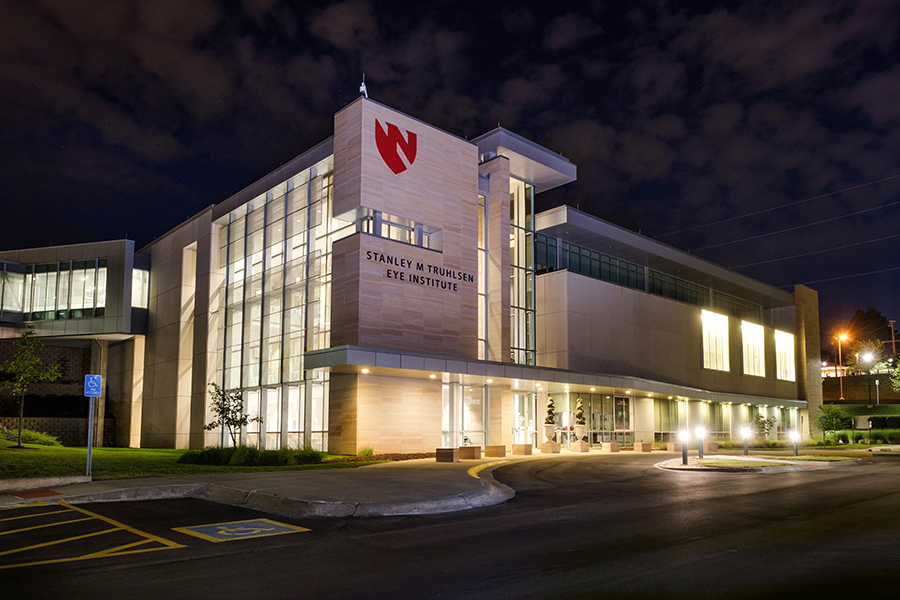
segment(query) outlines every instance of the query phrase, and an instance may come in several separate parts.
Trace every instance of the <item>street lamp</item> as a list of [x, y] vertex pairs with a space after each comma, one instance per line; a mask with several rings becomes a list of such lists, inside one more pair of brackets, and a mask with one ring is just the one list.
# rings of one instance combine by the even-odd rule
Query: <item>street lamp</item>
[[790, 438], [792, 442], [793, 446], [793, 456], [798, 456], [798, 443], [800, 436], [798, 432], [795, 431], [790, 434]]
[[698, 427], [695, 432], [698, 439], [699, 452], [698, 453], [698, 458], [703, 458], [703, 441], [706, 433], [704, 427]]
[[842, 334], [837, 337], [838, 343], [838, 364], [840, 367], [839, 383], [840, 387], [840, 400], [843, 401], [844, 399], [843, 395], [842, 380], [843, 370], [842, 366], [841, 347], [841, 342], [847, 338], [846, 334]]
[[868, 401], [867, 407], [872, 408], [871, 397], [871, 381], [870, 370], [874, 357], [873, 353], [867, 353], [863, 355], [862, 359], [865, 363], [867, 367], [867, 379]]
[[748, 427], [742, 427], [741, 430], [741, 434], [743, 438], [744, 446], [743, 444], [744, 456], [749, 456], [749, 439], [751, 435], [751, 429]]
[[682, 450], [682, 457], [683, 465], [688, 465], [688, 456], [687, 449], [690, 435], [687, 430], [682, 430], [679, 434], [679, 438], [681, 442]]

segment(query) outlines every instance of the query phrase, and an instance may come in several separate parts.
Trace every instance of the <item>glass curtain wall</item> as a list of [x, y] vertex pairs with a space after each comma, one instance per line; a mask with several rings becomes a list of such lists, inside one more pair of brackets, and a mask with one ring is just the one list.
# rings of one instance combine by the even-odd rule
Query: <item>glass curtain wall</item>
[[486, 199], [483, 194], [478, 194], [478, 334], [478, 360], [486, 360], [488, 355], [487, 351], [488, 335], [489, 328], [488, 323], [487, 296], [488, 285], [487, 278], [487, 235], [488, 225], [487, 220]]
[[589, 433], [591, 444], [599, 444], [603, 442], [616, 442], [627, 445], [632, 445], [634, 440], [632, 416], [632, 399], [628, 396], [610, 396], [597, 394], [591, 396], [588, 404], [588, 396], [582, 395], [585, 405], [590, 406]]
[[473, 385], [451, 382], [442, 385], [442, 447], [477, 446], [483, 446], [485, 442], [486, 406], [486, 386]]
[[535, 340], [534, 263], [533, 259], [534, 229], [533, 213], [534, 187], [530, 184], [510, 178], [510, 243], [511, 323], [510, 342], [512, 363], [535, 365]]
[[24, 283], [24, 312], [26, 321], [95, 317], [104, 316], [107, 281], [107, 259], [91, 259], [83, 260], [27, 265]]
[[331, 246], [337, 230], [346, 225], [332, 218], [332, 174], [317, 175], [310, 171], [305, 171], [249, 203], [231, 215], [231, 221], [220, 228], [220, 265], [226, 272], [224, 335], [220, 335], [224, 388], [244, 390], [245, 411], [260, 418], [260, 422], [250, 424], [242, 434], [244, 443], [262, 448], [301, 447], [308, 444], [319, 449], [327, 449], [327, 373], [304, 372], [303, 351], [327, 347], [330, 335]]

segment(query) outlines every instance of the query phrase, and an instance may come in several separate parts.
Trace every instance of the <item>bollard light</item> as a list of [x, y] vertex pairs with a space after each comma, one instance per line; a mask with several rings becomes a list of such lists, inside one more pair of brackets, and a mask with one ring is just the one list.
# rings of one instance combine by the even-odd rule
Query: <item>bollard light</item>
[[793, 456], [798, 456], [798, 443], [800, 436], [798, 432], [795, 431], [790, 434], [790, 438], [792, 442], [793, 446]]
[[682, 457], [683, 465], [688, 465], [688, 459], [687, 448], [689, 440], [690, 435], [687, 430], [682, 430], [679, 434], [679, 438], [681, 442], [682, 448]]
[[699, 447], [698, 457], [702, 459], [703, 457], [703, 441], [706, 433], [704, 427], [698, 427], [695, 432], [698, 439], [698, 443]]
[[744, 456], [748, 456], [749, 452], [749, 439], [751, 435], [751, 429], [748, 427], [743, 427], [741, 430], [741, 434], [743, 439], [744, 445], [743, 447], [744, 451]]

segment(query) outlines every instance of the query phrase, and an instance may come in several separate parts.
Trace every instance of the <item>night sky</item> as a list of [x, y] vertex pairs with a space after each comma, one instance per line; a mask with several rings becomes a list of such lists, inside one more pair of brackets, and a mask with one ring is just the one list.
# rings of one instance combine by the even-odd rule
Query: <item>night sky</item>
[[333, 114], [356, 98], [363, 71], [371, 98], [460, 136], [474, 137], [500, 125], [560, 153], [578, 165], [578, 182], [539, 196], [539, 209], [565, 203], [780, 288], [803, 282], [818, 291], [825, 334], [847, 322], [856, 309], [871, 306], [900, 321], [900, 3], [887, 0], [830, 0], [714, 3], [684, 2], [549, 2], [437, 0], [426, 2], [306, 2], [177, 0], [5, 1], [0, 9], [0, 250], [126, 238], [142, 246], [210, 204], [217, 203], [332, 134]]

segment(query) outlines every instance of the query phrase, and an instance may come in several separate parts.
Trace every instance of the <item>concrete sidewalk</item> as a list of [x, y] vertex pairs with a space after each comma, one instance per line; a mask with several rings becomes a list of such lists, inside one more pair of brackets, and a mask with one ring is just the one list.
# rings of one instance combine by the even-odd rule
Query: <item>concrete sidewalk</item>
[[50, 485], [45, 488], [0, 494], [0, 508], [27, 504], [39, 501], [53, 502], [61, 500], [74, 504], [97, 502], [193, 497], [290, 516], [332, 517], [430, 514], [455, 511], [501, 503], [514, 496], [513, 490], [493, 479], [490, 470], [515, 459], [469, 460], [456, 463], [437, 463], [433, 458], [377, 464], [358, 468], [178, 476], [104, 481], [66, 485]]

